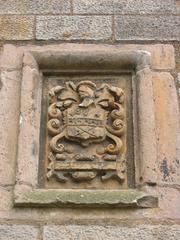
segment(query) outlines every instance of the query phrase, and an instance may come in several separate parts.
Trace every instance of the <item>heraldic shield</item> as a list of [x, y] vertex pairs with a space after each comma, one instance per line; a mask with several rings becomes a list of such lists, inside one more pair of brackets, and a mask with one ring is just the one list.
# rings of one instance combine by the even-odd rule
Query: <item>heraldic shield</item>
[[87, 108], [83, 108], [81, 107], [76, 104], [66, 110], [65, 115], [66, 133], [66, 138], [72, 141], [76, 141], [83, 145], [83, 146], [87, 146], [91, 143], [95, 142], [99, 142], [104, 140], [106, 136], [106, 130], [105, 128], [107, 120], [107, 114], [104, 109], [103, 109], [99, 106], [93, 105], [95, 106], [88, 106]]
[[96, 177], [100, 177], [103, 180], [116, 177], [120, 181], [124, 181], [125, 167], [125, 149], [124, 145], [125, 123], [125, 116], [124, 103], [125, 97], [124, 92], [121, 88], [110, 86], [107, 84], [102, 84], [98, 89], [96, 84], [90, 81], [82, 81], [76, 85], [72, 82], [67, 82], [65, 86], [54, 86], [49, 92], [48, 124], [47, 125], [49, 137], [49, 153], [48, 158], [49, 162], [47, 175], [48, 179], [54, 176], [56, 180], [62, 183], [68, 181], [69, 177], [76, 181], [89, 181]]

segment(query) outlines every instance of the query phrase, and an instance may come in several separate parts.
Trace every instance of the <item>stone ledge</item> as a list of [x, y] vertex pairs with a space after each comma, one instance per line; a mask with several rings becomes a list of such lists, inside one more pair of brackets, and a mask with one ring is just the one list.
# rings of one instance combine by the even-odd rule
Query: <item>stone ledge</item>
[[74, 206], [79, 207], [77, 206], [84, 207], [82, 206], [89, 207], [110, 207], [114, 206], [124, 208], [124, 207], [141, 208], [149, 208], [158, 206], [158, 198], [155, 196], [149, 195], [144, 192], [136, 190], [63, 190], [47, 190], [37, 189], [37, 190], [21, 192], [19, 195], [18, 192], [15, 196], [15, 203], [14, 201], [15, 206], [22, 207], [26, 206], [29, 207], [50, 207], [65, 206], [70, 207]]

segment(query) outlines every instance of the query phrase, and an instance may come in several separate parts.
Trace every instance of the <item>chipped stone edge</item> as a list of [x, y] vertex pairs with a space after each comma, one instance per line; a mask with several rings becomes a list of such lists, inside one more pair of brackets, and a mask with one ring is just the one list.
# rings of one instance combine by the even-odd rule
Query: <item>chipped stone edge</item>
[[70, 207], [76, 206], [77, 207], [109, 207], [114, 206], [122, 208], [126, 207], [139, 208], [150, 208], [158, 206], [158, 197], [152, 195], [148, 195], [147, 193], [141, 191], [135, 190], [63, 190], [65, 189], [59, 190], [54, 190], [50, 189], [46, 190], [41, 189], [37, 189], [32, 191], [25, 191], [22, 195], [22, 191], [20, 194], [16, 193], [15, 198], [15, 203], [14, 201], [15, 206], [22, 207], [26, 206], [33, 207], [59, 207], [63, 206]]

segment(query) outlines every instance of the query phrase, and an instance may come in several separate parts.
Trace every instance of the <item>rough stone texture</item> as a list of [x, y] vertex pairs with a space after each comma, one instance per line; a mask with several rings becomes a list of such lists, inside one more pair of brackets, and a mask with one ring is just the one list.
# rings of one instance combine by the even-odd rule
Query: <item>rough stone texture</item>
[[180, 97], [180, 73], [178, 73], [178, 93]]
[[91, 40], [105, 40], [110, 39], [112, 31], [111, 28], [112, 23], [111, 21], [111, 17], [109, 16], [41, 16], [37, 18], [36, 38], [39, 39], [45, 40], [52, 39], [59, 40], [57, 39], [70, 40], [82, 39]]
[[[111, 51], [117, 52], [118, 51], [133, 51], [140, 50], [150, 52], [151, 56], [151, 65], [152, 69], [158, 70], [162, 70], [166, 69], [169, 70], [173, 70], [175, 67], [175, 55], [173, 46], [169, 44], [157, 44], [149, 45], [151, 44], [146, 45], [140, 44], [118, 44], [114, 45], [104, 44], [78, 44], [74, 45], [73, 43], [62, 43], [60, 49], [63, 51], [71, 51], [72, 53], [75, 51], [79, 52], [83, 52], [85, 48], [88, 53], [92, 51], [92, 48], [94, 52], [99, 51], [103, 52], [108, 54]], [[46, 47], [45, 47], [47, 51], [55, 51], [59, 45], [53, 45], [46, 45]], [[41, 47], [37, 46], [28, 46], [28, 48], [29, 52], [31, 50], [35, 50], [41, 52]], [[27, 47], [21, 47], [22, 50], [26, 49]]]
[[47, 207], [54, 206], [54, 207], [66, 205], [69, 206], [73, 206], [81, 207], [83, 206], [88, 208], [91, 207], [96, 207], [103, 208], [107, 207], [116, 206], [121, 208], [126, 207], [143, 208], [150, 208], [158, 206], [158, 198], [147, 194], [143, 192], [134, 190], [123, 190], [119, 191], [107, 190], [77, 190], [79, 191], [73, 190], [66, 191], [62, 190], [58, 191], [59, 190], [39, 190], [29, 191], [20, 185], [21, 186], [16, 186], [15, 199], [15, 206], [43, 206]]
[[[11, 209], [12, 207], [12, 187], [4, 187], [0, 186], [0, 211], [6, 211]], [[1, 217], [1, 213], [0, 215]]]
[[[69, 226], [46, 226], [44, 230], [44, 240], [64, 239], [107, 239], [134, 240], [138, 239], [173, 240], [180, 240], [179, 225], [169, 226], [174, 222], [179, 222], [180, 216], [180, 201], [178, 163], [179, 159], [175, 159], [179, 145], [174, 141], [178, 134], [177, 126], [179, 118], [177, 112], [177, 98], [173, 78], [167, 73], [163, 73], [159, 79], [158, 73], [154, 78], [153, 83], [157, 130], [158, 169], [160, 185], [164, 187], [152, 186], [152, 194], [158, 194], [159, 202], [159, 208], [151, 209], [120, 209], [115, 208], [109, 209], [80, 209], [62, 208], [46, 209], [42, 208], [34, 209], [13, 207], [13, 186], [7, 186], [14, 184], [15, 162], [15, 149], [17, 141], [17, 121], [19, 90], [20, 85], [17, 81], [17, 76], [13, 71], [19, 69], [20, 64], [13, 49], [3, 61], [0, 86], [0, 126], [0, 186], [0, 221], [17, 223], [43, 225], [49, 224], [53, 221], [60, 224], [69, 224]], [[150, 51], [152, 58], [152, 66], [153, 70], [171, 71], [178, 80], [177, 74], [180, 70], [179, 24], [180, 0], [78, 0], [48, 0], [36, 1], [0, 0], [0, 40], [0, 54], [5, 40], [30, 40], [35, 38], [36, 27], [34, 21], [36, 16], [26, 16], [26, 14], [45, 14], [41, 18], [46, 19], [48, 25], [52, 14], [69, 14], [69, 16], [57, 16], [60, 20], [64, 19], [63, 26], [58, 23], [54, 28], [51, 35], [51, 31], [43, 27], [45, 39], [49, 40], [54, 39], [66, 41], [73, 40], [97, 40], [102, 42], [106, 39], [110, 39], [109, 43], [115, 43], [116, 39], [120, 41], [129, 40], [137, 45], [122, 45], [121, 49], [137, 50], [136, 49]], [[15, 225], [17, 226], [0, 226], [0, 239], [7, 240], [30, 239], [43, 239], [36, 234], [32, 236], [33, 232], [37, 231], [34, 227]], [[175, 40], [172, 45], [176, 46], [176, 70], [174, 70], [174, 53], [171, 45], [156, 45], [161, 40]], [[114, 14], [121, 14], [125, 16], [115, 16], [115, 26], [111, 22], [111, 16], [103, 16], [103, 14]], [[87, 226], [71, 226], [76, 220], [82, 224], [87, 224]], [[14, 41], [14, 44], [20, 44], [27, 45], [27, 41]], [[97, 49], [97, 45], [89, 45], [89, 51]], [[146, 39], [151, 40], [156, 44], [146, 45]], [[112, 225], [115, 221], [119, 223], [113, 227], [107, 226], [107, 221]], [[90, 26], [90, 18], [96, 23], [96, 27]], [[157, 224], [164, 224], [169, 223], [169, 225], [150, 225], [151, 220]], [[98, 222], [102, 224], [104, 220], [106, 227], [98, 226]], [[5, 68], [12, 62], [15, 67]], [[106, 51], [106, 45], [102, 45], [102, 51]], [[124, 221], [124, 227], [120, 227], [120, 221]], [[70, 9], [70, 1], [73, 2], [73, 9]], [[114, 37], [110, 40], [112, 31], [114, 31]], [[69, 28], [73, 33], [73, 38], [69, 33]], [[77, 24], [76, 18], [83, 23]], [[143, 40], [143, 44], [139, 45], [139, 40]], [[5, 75], [10, 80], [5, 82]], [[73, 14], [84, 14], [82, 17]], [[86, 36], [90, 29], [90, 37]], [[103, 20], [108, 18], [108, 24]], [[71, 51], [76, 50], [71, 45]], [[57, 37], [53, 37], [57, 30]], [[116, 51], [116, 44], [114, 44], [114, 51]], [[68, 47], [61, 44], [61, 48]], [[91, 225], [92, 221], [97, 226]], [[35, 45], [40, 43], [33, 41]], [[81, 49], [81, 45], [76, 48]], [[97, 16], [89, 16], [95, 14]], [[83, 36], [84, 30], [86, 34]]]
[[5, 0], [0, 0], [0, 6], [1, 6], [0, 10], [0, 14], [41, 14], [41, 13], [45, 14], [50, 13], [54, 14], [61, 13], [70, 13], [70, 0], [24, 0], [18, 1], [20, 0], [9, 0], [3, 1]]
[[[152, 73], [149, 69], [143, 69], [137, 73], [137, 77], [135, 81], [137, 86], [137, 94], [138, 102], [137, 100], [138, 110], [138, 117], [134, 120], [137, 121], [139, 132], [138, 131], [139, 137], [139, 145], [137, 150], [136, 159], [137, 164], [136, 171], [141, 172], [137, 175], [141, 179], [136, 179], [136, 183], [140, 181], [148, 183], [157, 183], [157, 151], [156, 147], [155, 126], [155, 122], [154, 107], [153, 96]], [[151, 141], [148, 140], [151, 139]]]
[[[114, 24], [111, 23], [111, 16], [106, 16], [109, 14], [115, 14], [115, 31], [116, 40], [178, 40], [180, 39], [179, 29], [180, 19], [180, 5], [178, 0], [148, 0], [150, 1], [142, 0], [89, 0], [74, 0], [72, 5], [72, 0], [58, 0], [50, 1], [40, 0], [36, 1], [24, 0], [20, 1], [6, 0], [8, 1], [0, 0], [0, 29], [2, 29], [0, 33], [0, 39], [11, 40], [28, 40], [33, 39], [33, 31], [36, 32], [37, 39], [48, 40], [46, 39], [63, 40], [104, 40], [110, 39], [111, 33], [114, 29]], [[27, 14], [37, 15], [41, 14], [45, 16], [37, 16], [37, 32], [33, 17]], [[60, 16], [63, 14], [68, 14], [68, 16]], [[94, 16], [88, 16], [93, 14], [97, 14]], [[113, 37], [111, 41], [115, 40]], [[53, 14], [59, 14], [57, 16]]]
[[115, 19], [115, 38], [118, 40], [172, 40], [180, 40], [180, 16], [130, 16], [126, 15], [128, 16], [116, 16]]
[[173, 77], [168, 73], [164, 73], [163, 72], [154, 74], [153, 79], [154, 96], [155, 104], [156, 127], [157, 141], [158, 160], [159, 170], [159, 181], [173, 184], [180, 184], [180, 125], [179, 121], [180, 117], [179, 113], [177, 92], [176, 90], [175, 83]]
[[[17, 140], [17, 123], [19, 115], [19, 110], [16, 104], [19, 99], [19, 92], [18, 88], [20, 87], [20, 72], [13, 71], [13, 72], [2, 71], [1, 73], [2, 87], [0, 93], [0, 98], [4, 100], [0, 102], [0, 110], [1, 108], [0, 117], [1, 124], [0, 133], [0, 155], [1, 159], [0, 164], [0, 183], [4, 185], [9, 185], [14, 183], [14, 175], [15, 159], [17, 148], [15, 143]], [[7, 112], [10, 107], [12, 109], [8, 115]], [[11, 96], [13, 99], [13, 104], [11, 101]], [[9, 81], [6, 80], [9, 79]]]
[[[163, 214], [165, 216], [170, 219], [180, 219], [179, 215], [180, 211], [180, 203], [179, 205], [180, 199], [180, 192], [178, 189], [172, 188], [162, 187], [164, 188], [158, 188], [155, 190], [159, 197], [159, 214]], [[152, 193], [153, 195], [153, 192]]]
[[[21, 183], [25, 182], [35, 186], [37, 182], [38, 177], [37, 176], [37, 171], [39, 152], [39, 140], [40, 122], [41, 100], [41, 82], [39, 77], [39, 73], [35, 67], [26, 65], [23, 69], [23, 76], [21, 88], [21, 107], [19, 137], [18, 146], [18, 155], [17, 153], [18, 164], [17, 181]], [[27, 64], [27, 59], [26, 62]]]
[[32, 226], [20, 225], [0, 225], [0, 240], [37, 240], [38, 233], [38, 229]]
[[[0, 97], [0, 218], [0, 223], [10, 225], [0, 225], [0, 240], [54, 240], [58, 239], [73, 240], [105, 240], [134, 240], [138, 239], [149, 240], [180, 240], [180, 225], [172, 225], [180, 221], [179, 160], [179, 153], [178, 126], [179, 118], [177, 96], [174, 80], [168, 71], [173, 74], [180, 94], [180, 0], [0, 0], [0, 56], [4, 45], [7, 39], [18, 45], [26, 45], [34, 44], [28, 48], [37, 48], [43, 41], [35, 41], [35, 34], [41, 40], [80, 41], [84, 43], [90, 40], [94, 41], [98, 40], [98, 45], [87, 44], [89, 51], [96, 50], [100, 47], [103, 52], [107, 52], [107, 45], [99, 45], [105, 41], [114, 45], [112, 51], [117, 51], [117, 41], [130, 42], [134, 44], [121, 44], [121, 50], [144, 50], [151, 53], [151, 64], [153, 71], [165, 73], [154, 73], [153, 86], [157, 140], [158, 165], [156, 171], [159, 176], [158, 185], [144, 188], [153, 195], [158, 195], [159, 203], [159, 208], [147, 209], [121, 209], [113, 208], [109, 209], [65, 208], [22, 208], [13, 206], [14, 197], [13, 192], [15, 179], [16, 163], [17, 131], [18, 122], [20, 83], [18, 79], [21, 74], [19, 70], [22, 66], [21, 54], [17, 57], [16, 49], [10, 48], [7, 57], [1, 62]], [[78, 44], [75, 49], [73, 44], [69, 45], [63, 44], [59, 48], [64, 49], [68, 48], [72, 51], [81, 51], [84, 44]], [[28, 169], [32, 177], [31, 166], [24, 161], [22, 169], [22, 177], [26, 180]], [[172, 40], [175, 47], [175, 54], [172, 45], [157, 44], [162, 40], [164, 42]], [[39, 235], [35, 226], [44, 226], [43, 236]], [[50, 49], [54, 49], [55, 45], [51, 44]], [[24, 227], [18, 224], [30, 224]], [[36, 31], [36, 16], [38, 27]], [[25, 61], [25, 65], [32, 67]], [[51, 225], [53, 221], [57, 226]], [[83, 226], [71, 224], [84, 224]], [[149, 44], [152, 40], [154, 44]], [[43, 44], [50, 43], [44, 41]], [[29, 190], [32, 188], [25, 186]]]
[[174, 1], [172, 0], [148, 0], [150, 1], [144, 0], [120, 0], [122, 1], [116, 0], [75, 0], [73, 1], [74, 7], [74, 13], [78, 13], [84, 14], [88, 13], [95, 14], [110, 14], [114, 13], [116, 14], [139, 13], [143, 14], [152, 13], [159, 13], [172, 12], [174, 9]]
[[174, 12], [178, 14], [179, 12], [180, 14], [180, 1], [179, 0], [175, 0], [175, 11]]
[[0, 39], [3, 40], [29, 40], [33, 38], [34, 16], [0, 16]]
[[[120, 208], [115, 207], [109, 208], [77, 208], [73, 207], [69, 208], [62, 207], [50, 208], [39, 207], [34, 208], [26, 207], [25, 208], [19, 207], [13, 207], [5, 206], [0, 209], [1, 222], [9, 220], [14, 222], [18, 220], [24, 223], [25, 222], [28, 224], [34, 224], [38, 221], [45, 225], [45, 224], [55, 222], [59, 224], [81, 223], [87, 224], [91, 224], [114, 223], [118, 223], [125, 222], [126, 225], [132, 226], [132, 222], [135, 226], [139, 223], [147, 223], [147, 224], [151, 222], [158, 223], [165, 221], [170, 223], [175, 222], [179, 223], [180, 217], [179, 215], [180, 211], [180, 203], [179, 205], [180, 194], [178, 190], [172, 188], [166, 187], [161, 188], [157, 187], [151, 187], [152, 191], [152, 195], [154, 194], [158, 194], [159, 202], [159, 208], [145, 208], [141, 209], [127, 208]], [[7, 201], [10, 201], [7, 195]]]
[[7, 45], [4, 45], [0, 58], [0, 70], [10, 71], [21, 70], [22, 68], [22, 63], [23, 51], [18, 49], [17, 51], [16, 47], [10, 44], [5, 44]]
[[[1, 83], [0, 100], [1, 98], [0, 105], [0, 123], [1, 121], [0, 136], [0, 185], [11, 185], [14, 183], [15, 173], [15, 164], [17, 149], [17, 144], [16, 146], [17, 141], [19, 114], [19, 103], [21, 74], [20, 68], [22, 65], [21, 61], [22, 59], [22, 55], [21, 51], [17, 52], [15, 47], [7, 45], [4, 49], [4, 53], [1, 59], [0, 64], [0, 68], [1, 72], [0, 73]], [[11, 109], [11, 111], [8, 110]]]
[[74, 239], [81, 240], [85, 239], [90, 240], [105, 240], [103, 239], [110, 240], [140, 240], [138, 239], [146, 240], [144, 239], [153, 240], [162, 240], [166, 239], [173, 240], [179, 240], [180, 236], [180, 226], [178, 225], [167, 226], [159, 225], [155, 226], [147, 225], [141, 225], [136, 227], [132, 227], [106, 226], [107, 227], [101, 226], [80, 226], [76, 225], [62, 226], [50, 225], [44, 227], [44, 240], [60, 240], [58, 239], [65, 240], [76, 240]]

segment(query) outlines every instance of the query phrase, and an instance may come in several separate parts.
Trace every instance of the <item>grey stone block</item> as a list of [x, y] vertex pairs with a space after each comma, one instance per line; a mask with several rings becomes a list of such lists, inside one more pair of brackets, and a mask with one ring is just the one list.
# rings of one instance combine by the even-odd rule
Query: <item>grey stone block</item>
[[180, 40], [180, 16], [116, 16], [115, 19], [115, 36], [117, 40], [171, 40]]
[[33, 16], [18, 16], [12, 15], [14, 16], [0, 16], [0, 39], [3, 40], [28, 40], [33, 39], [34, 18]]
[[0, 225], [0, 240], [37, 240], [38, 233], [38, 229], [32, 226], [22, 225], [11, 225], [13, 226], [7, 225]]
[[66, 40], [76, 40], [80, 39], [91, 40], [103, 40], [110, 39], [111, 37], [112, 32], [111, 28], [112, 24], [112, 20], [110, 16], [39, 16], [38, 18], [37, 16], [36, 38], [39, 39], [46, 40], [50, 39], [59, 40], [57, 39]]
[[0, 14], [34, 14], [51, 13], [55, 13], [53, 14], [60, 13], [70, 13], [71, 3], [70, 5], [70, 0], [24, 0], [18, 1], [20, 0], [11, 0], [3, 1], [5, 0], [0, 0]]
[[108, 226], [79, 226], [75, 225], [63, 226], [50, 225], [44, 227], [44, 240], [60, 240], [58, 239], [65, 240], [69, 239], [78, 240], [105, 240], [103, 239], [110, 240], [140, 240], [138, 239], [145, 240], [162, 240], [166, 239], [171, 240], [180, 240], [180, 226], [178, 225], [167, 226], [159, 225], [154, 226], [148, 225], [143, 225], [135, 227], [130, 227]]
[[174, 0], [124, 0], [118, 1], [120, 0], [105, 0], [107, 1], [101, 0], [74, 0], [74, 12], [77, 13], [87, 13], [96, 14], [100, 13], [103, 14], [110, 14], [114, 13], [118, 14], [129, 13], [143, 13], [141, 14], [150, 13], [161, 13], [172, 12], [174, 8]]

